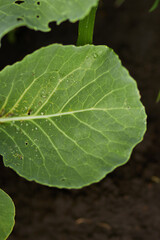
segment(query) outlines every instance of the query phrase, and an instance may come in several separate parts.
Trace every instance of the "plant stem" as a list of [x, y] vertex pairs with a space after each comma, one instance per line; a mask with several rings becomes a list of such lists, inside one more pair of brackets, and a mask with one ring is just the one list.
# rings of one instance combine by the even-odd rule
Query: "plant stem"
[[93, 40], [93, 36], [94, 28], [96, 13], [98, 7], [96, 6], [97, 7], [93, 7], [90, 12], [89, 15], [88, 15], [83, 19], [79, 21], [78, 32], [77, 46], [82, 46], [88, 44], [92, 44]]

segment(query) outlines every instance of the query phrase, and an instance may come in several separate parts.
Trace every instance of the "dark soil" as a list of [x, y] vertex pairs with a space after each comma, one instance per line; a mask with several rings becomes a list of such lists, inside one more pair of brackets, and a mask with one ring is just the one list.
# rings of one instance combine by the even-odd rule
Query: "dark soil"
[[[134, 150], [130, 160], [125, 166], [120, 167], [110, 174], [101, 182], [79, 190], [60, 190], [39, 185], [33, 182], [29, 182], [23, 179], [10, 169], [4, 167], [1, 160], [0, 167], [0, 187], [6, 191], [14, 200], [16, 207], [16, 224], [9, 240], [120, 240], [160, 240], [160, 143], [159, 139], [160, 131], [160, 104], [156, 103], [157, 94], [160, 87], [160, 7], [154, 13], [148, 13], [148, 10], [153, 3], [152, 0], [143, 0], [139, 1], [131, 0], [126, 1], [120, 8], [115, 8], [113, 4], [113, 0], [104, 0], [99, 9], [96, 22], [95, 37], [95, 44], [104, 44], [113, 48], [118, 54], [122, 60], [123, 64], [128, 68], [131, 74], [137, 81], [140, 91], [148, 116], [148, 129], [143, 142], [138, 145]], [[57, 26], [51, 23], [52, 31], [48, 33], [35, 32], [26, 28], [22, 28], [16, 31], [16, 42], [12, 44], [8, 42], [8, 36], [2, 40], [2, 47], [0, 51], [1, 60], [0, 64], [1, 68], [23, 58], [27, 54], [43, 46], [56, 42], [67, 44], [75, 43], [77, 31], [77, 24], [71, 24], [67, 22]]]

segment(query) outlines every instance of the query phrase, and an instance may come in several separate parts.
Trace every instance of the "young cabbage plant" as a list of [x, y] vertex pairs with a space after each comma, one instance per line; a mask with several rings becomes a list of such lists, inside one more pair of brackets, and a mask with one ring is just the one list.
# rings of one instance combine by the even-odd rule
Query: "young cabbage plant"
[[[135, 145], [142, 140], [146, 129], [146, 116], [135, 81], [121, 64], [120, 60], [113, 50], [106, 46], [98, 46], [92, 45], [93, 30], [98, 0], [82, 0], [78, 1], [72, 0], [18, 0], [1, 0], [0, 5], [0, 17], [1, 21], [0, 32], [1, 37], [10, 31], [20, 26], [26, 26], [36, 30], [49, 31], [48, 22], [55, 21], [59, 24], [67, 19], [72, 22], [79, 21], [79, 30], [77, 46], [71, 45], [66, 46], [55, 44], [42, 48], [27, 56], [23, 60], [5, 68], [0, 73], [0, 153], [3, 157], [4, 165], [13, 169], [21, 176], [29, 180], [33, 180], [44, 185], [62, 188], [80, 188], [100, 180], [117, 167], [127, 162]], [[4, 234], [0, 235], [0, 240], [6, 239], [14, 224], [14, 205], [1, 189], [0, 196], [0, 212], [4, 213], [3, 220], [0, 216], [0, 230], [7, 221]]]

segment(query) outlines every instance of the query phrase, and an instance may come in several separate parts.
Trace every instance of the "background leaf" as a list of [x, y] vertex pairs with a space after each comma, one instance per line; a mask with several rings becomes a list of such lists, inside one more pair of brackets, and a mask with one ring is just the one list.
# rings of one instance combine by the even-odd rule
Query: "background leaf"
[[116, 0], [115, 2], [115, 6], [118, 7], [119, 7], [126, 1], [124, 0]]
[[12, 230], [14, 225], [14, 221], [15, 211], [14, 204], [12, 200], [5, 192], [0, 189], [0, 240], [4, 240], [8, 237]]
[[155, 0], [154, 4], [152, 6], [149, 11], [151, 12], [155, 10], [158, 6], [160, 2], [160, 0]]
[[0, 18], [1, 22], [0, 27], [0, 39], [7, 33], [17, 27], [22, 26], [26, 26], [34, 30], [49, 31], [48, 22], [55, 21], [59, 24], [64, 21], [69, 20], [72, 22], [74, 22], [85, 17], [88, 14], [92, 7], [97, 5], [98, 0], [59, 0], [4, 0], [0, 0]]
[[123, 164], [129, 159], [132, 149], [137, 143], [141, 141], [146, 127], [146, 117], [144, 109], [140, 101], [136, 83], [122, 66], [116, 54], [109, 47], [87, 45], [82, 47], [66, 46], [55, 44], [50, 46], [43, 48], [28, 56], [22, 61], [12, 66], [7, 67], [0, 73], [0, 153], [4, 158], [4, 164], [12, 168], [22, 176], [30, 180], [34, 180], [43, 184], [60, 187], [73, 188], [78, 188], [100, 180], [108, 173], [118, 166]]
[[158, 103], [160, 100], [160, 91], [159, 91], [156, 102]]

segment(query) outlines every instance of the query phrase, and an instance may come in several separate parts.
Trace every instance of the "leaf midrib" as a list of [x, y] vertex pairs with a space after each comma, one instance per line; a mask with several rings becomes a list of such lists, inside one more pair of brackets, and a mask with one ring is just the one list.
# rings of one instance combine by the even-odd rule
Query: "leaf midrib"
[[72, 115], [78, 113], [80, 113], [92, 111], [104, 111], [106, 112], [112, 110], [129, 110], [128, 108], [120, 107], [118, 108], [91, 108], [79, 110], [70, 111], [61, 113], [62, 112], [58, 113], [57, 113], [45, 115], [41, 114], [43, 115], [38, 115], [24, 116], [5, 118], [1, 117], [0, 119], [0, 123], [8, 122], [21, 121], [27, 121], [37, 119], [46, 119], [56, 117], [60, 117], [66, 115]]

